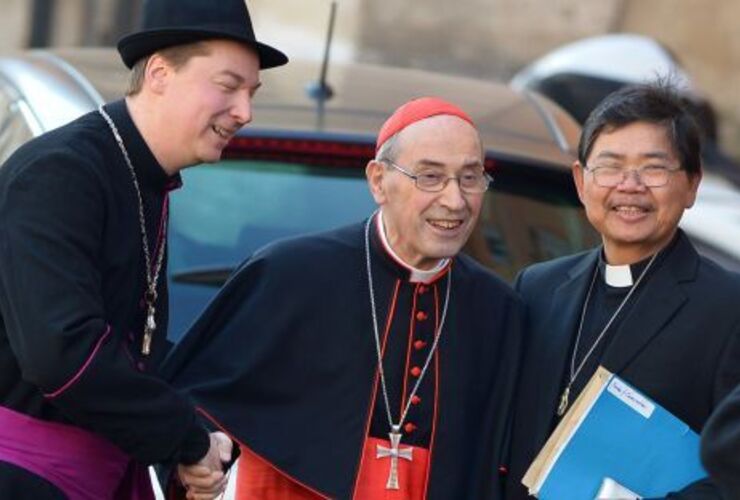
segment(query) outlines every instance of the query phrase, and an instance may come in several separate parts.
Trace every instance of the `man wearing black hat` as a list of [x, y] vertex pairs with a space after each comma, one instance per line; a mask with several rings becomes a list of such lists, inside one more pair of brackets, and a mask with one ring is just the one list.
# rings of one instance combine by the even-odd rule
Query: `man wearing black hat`
[[190, 403], [153, 374], [167, 351], [166, 241], [168, 192], [180, 186], [179, 171], [187, 166], [218, 160], [230, 137], [251, 119], [251, 100], [259, 85], [259, 70], [287, 63], [284, 53], [256, 41], [244, 0], [150, 0], [145, 7], [144, 29], [121, 40], [118, 48], [125, 64], [133, 69], [131, 89], [126, 99], [111, 103], [21, 147], [0, 170], [0, 498], [144, 499], [153, 497], [145, 464], [161, 461], [191, 465], [180, 469], [206, 496], [216, 494], [224, 487], [220, 463], [230, 457], [230, 441], [223, 435], [206, 433]]

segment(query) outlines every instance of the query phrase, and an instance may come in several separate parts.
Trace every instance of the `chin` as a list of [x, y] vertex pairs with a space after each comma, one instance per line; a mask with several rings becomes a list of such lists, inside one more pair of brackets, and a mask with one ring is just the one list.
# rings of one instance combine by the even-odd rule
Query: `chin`
[[200, 163], [214, 163], [220, 161], [222, 155], [222, 151], [220, 149], [219, 151], [201, 155], [199, 156], [198, 161]]
[[428, 258], [432, 259], [439, 260], [447, 258], [451, 258], [457, 255], [462, 249], [462, 245], [441, 245], [429, 249], [427, 253]]

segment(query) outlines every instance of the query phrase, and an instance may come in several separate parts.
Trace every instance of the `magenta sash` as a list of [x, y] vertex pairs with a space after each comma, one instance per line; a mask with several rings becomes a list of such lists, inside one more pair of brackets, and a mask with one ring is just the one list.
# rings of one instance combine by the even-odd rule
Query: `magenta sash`
[[150, 500], [154, 499], [147, 468], [131, 460], [124, 452], [108, 441], [92, 433], [76, 427], [37, 419], [0, 406], [0, 461], [15, 465], [41, 477], [53, 484], [72, 500], [99, 500], [103, 499]]

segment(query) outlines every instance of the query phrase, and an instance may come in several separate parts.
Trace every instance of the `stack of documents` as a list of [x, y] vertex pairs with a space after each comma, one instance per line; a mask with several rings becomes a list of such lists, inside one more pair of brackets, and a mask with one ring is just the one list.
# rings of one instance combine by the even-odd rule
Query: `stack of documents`
[[[676, 491], [706, 475], [699, 458], [699, 436], [676, 417], [618, 377], [599, 367], [594, 375], [558, 426], [528, 470], [522, 482], [533, 496], [546, 500], [592, 500], [608, 489], [632, 492], [628, 498], [660, 497], [671, 491]], [[606, 495], [599, 498], [614, 498]]]

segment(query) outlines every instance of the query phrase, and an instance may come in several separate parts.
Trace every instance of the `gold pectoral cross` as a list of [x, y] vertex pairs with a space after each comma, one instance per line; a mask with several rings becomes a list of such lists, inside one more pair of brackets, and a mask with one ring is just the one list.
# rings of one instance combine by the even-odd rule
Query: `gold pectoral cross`
[[391, 448], [387, 448], [377, 444], [376, 458], [390, 458], [390, 469], [386, 489], [391, 489], [396, 490], [400, 489], [398, 478], [398, 459], [401, 458], [412, 462], [413, 447], [400, 448], [401, 432], [389, 432]]

